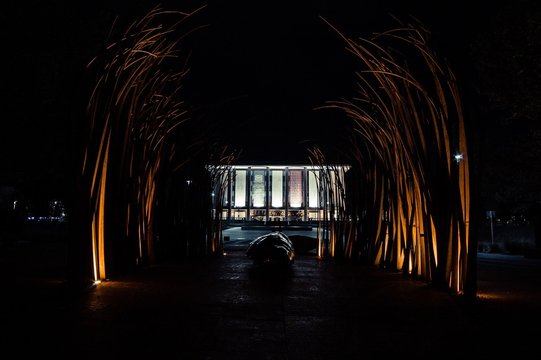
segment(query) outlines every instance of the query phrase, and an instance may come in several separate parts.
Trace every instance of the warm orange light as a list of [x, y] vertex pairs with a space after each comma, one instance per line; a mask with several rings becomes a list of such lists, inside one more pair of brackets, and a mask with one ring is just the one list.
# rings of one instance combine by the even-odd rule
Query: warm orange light
[[[342, 38], [363, 68], [357, 74], [358, 93], [355, 99], [331, 102], [321, 108], [339, 108], [352, 120], [351, 132], [356, 135], [349, 138], [353, 156], [364, 175], [361, 186], [369, 199], [361, 210], [371, 212], [367, 218], [374, 223], [364, 234], [370, 242], [370, 258], [376, 264], [384, 263], [430, 280], [436, 272], [443, 272], [450, 288], [457, 293], [463, 291], [467, 268], [470, 200], [468, 165], [468, 153], [462, 108], [455, 76], [449, 68], [438, 62], [438, 58], [429, 45], [429, 33], [422, 24], [402, 23], [397, 28], [378, 34], [371, 39], [351, 40], [327, 22]], [[421, 66], [411, 70], [404, 57], [418, 59]], [[340, 197], [331, 198], [336, 208], [340, 208]], [[323, 159], [318, 150], [313, 152], [315, 159]], [[331, 251], [338, 251], [331, 240]], [[395, 41], [400, 51], [392, 47]]]
[[[187, 112], [182, 109], [183, 103], [176, 95], [187, 69], [172, 73], [163, 72], [163, 60], [178, 56], [178, 40], [168, 38], [183, 21], [163, 22], [161, 16], [180, 16], [179, 20], [191, 16], [203, 8], [204, 6], [189, 13], [163, 11], [158, 7], [148, 13], [144, 18], [133, 23], [126, 32], [130, 34], [106, 46], [105, 61], [110, 60], [98, 71], [102, 71], [92, 91], [87, 109], [90, 123], [87, 142], [82, 163], [82, 171], [89, 197], [89, 217], [85, 219], [90, 230], [92, 275], [96, 282], [106, 278], [106, 248], [118, 235], [137, 242], [139, 252], [136, 263], [146, 257], [152, 263], [154, 254], [154, 217], [157, 204], [156, 195], [163, 160], [172, 160], [174, 144], [167, 144], [167, 137], [185, 121]], [[125, 194], [121, 191], [111, 196], [111, 178], [116, 182], [133, 184], [132, 194]], [[118, 234], [111, 234], [110, 224], [105, 217], [115, 211], [114, 217], [120, 217], [117, 222], [123, 225]], [[96, 58], [90, 64], [97, 64]]]

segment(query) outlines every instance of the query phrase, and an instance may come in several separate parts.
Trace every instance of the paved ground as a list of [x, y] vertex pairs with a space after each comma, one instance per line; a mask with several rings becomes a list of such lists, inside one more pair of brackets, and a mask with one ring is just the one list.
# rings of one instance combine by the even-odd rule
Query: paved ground
[[418, 280], [406, 279], [400, 274], [351, 264], [341, 264], [329, 260], [321, 261], [310, 255], [300, 256], [290, 270], [270, 272], [253, 266], [240, 249], [227, 251], [228, 256], [175, 266], [161, 266], [149, 268], [136, 275], [102, 283], [81, 296], [74, 296], [66, 290], [63, 274], [65, 267], [65, 244], [60, 242], [0, 244], [0, 268], [6, 277], [0, 303], [2, 359], [58, 358], [63, 359], [302, 359], [351, 359], [398, 356], [426, 358], [474, 355], [482, 358], [512, 356], [518, 358], [539, 350], [539, 326], [541, 319], [541, 265], [539, 260], [507, 255], [479, 255], [479, 303], [473, 307], [465, 307], [459, 298], [437, 290]]

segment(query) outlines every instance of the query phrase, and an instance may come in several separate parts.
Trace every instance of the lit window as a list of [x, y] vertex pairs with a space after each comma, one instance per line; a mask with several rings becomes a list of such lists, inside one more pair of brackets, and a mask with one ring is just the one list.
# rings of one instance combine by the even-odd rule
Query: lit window
[[235, 207], [246, 207], [246, 170], [237, 170], [235, 173], [235, 199], [234, 201]]
[[298, 208], [302, 207], [302, 170], [291, 170], [289, 174], [290, 175], [289, 180], [289, 201], [290, 207], [294, 208]]
[[283, 171], [279, 170], [273, 170], [271, 174], [272, 178], [272, 207], [277, 207], [275, 208], [283, 207]]

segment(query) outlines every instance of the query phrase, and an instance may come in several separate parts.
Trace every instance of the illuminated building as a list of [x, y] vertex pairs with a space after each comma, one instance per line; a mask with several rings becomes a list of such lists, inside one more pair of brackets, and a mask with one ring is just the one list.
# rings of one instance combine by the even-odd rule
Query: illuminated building
[[[223, 187], [221, 202], [222, 219], [230, 222], [272, 224], [309, 222], [323, 220], [328, 202], [328, 189], [333, 189], [338, 178], [342, 180], [349, 166], [333, 166], [291, 165], [234, 165], [226, 168], [221, 175]], [[324, 183], [329, 185], [322, 187]]]

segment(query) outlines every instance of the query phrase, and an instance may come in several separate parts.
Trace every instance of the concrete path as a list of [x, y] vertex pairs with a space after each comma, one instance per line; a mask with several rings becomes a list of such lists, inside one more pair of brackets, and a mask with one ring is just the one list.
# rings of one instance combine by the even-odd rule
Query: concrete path
[[447, 358], [468, 356], [501, 358], [507, 355], [520, 358], [538, 349], [539, 324], [541, 320], [540, 283], [540, 264], [537, 259], [525, 265], [516, 258], [480, 257], [479, 268], [480, 301], [475, 307], [465, 307], [460, 298], [435, 289], [419, 280], [407, 279], [398, 273], [329, 260], [320, 260], [312, 256], [300, 256], [291, 268], [267, 270], [253, 266], [242, 251], [229, 251], [227, 256], [173, 266], [158, 266], [145, 269], [137, 274], [105, 282], [76, 297], [69, 293], [62, 278], [62, 264], [47, 263], [40, 268], [35, 260], [46, 251], [62, 254], [63, 244], [16, 244], [2, 247], [1, 263], [4, 274], [16, 270], [4, 283], [0, 305], [0, 321], [3, 331], [0, 342], [3, 359], [51, 358], [64, 359], [352, 359], [383, 357]]

